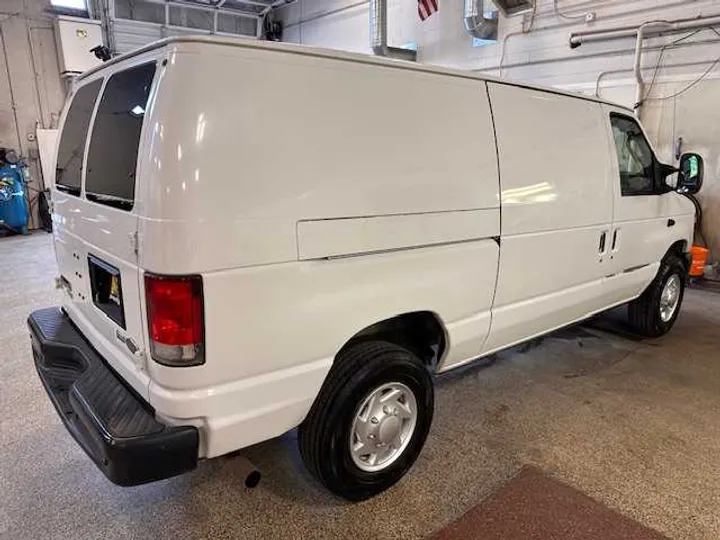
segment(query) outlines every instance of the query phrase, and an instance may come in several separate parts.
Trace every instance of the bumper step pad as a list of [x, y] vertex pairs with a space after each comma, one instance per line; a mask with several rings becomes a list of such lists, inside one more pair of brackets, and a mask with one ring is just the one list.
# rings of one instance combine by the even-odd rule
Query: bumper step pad
[[190, 426], [170, 426], [157, 421], [153, 409], [116, 375], [74, 326], [67, 315], [60, 308], [50, 308], [33, 312], [28, 320], [36, 369], [48, 394], [65, 425], [84, 450], [111, 481], [119, 485], [127, 486], [145, 483], [177, 475], [195, 468], [197, 464], [199, 439], [197, 428]]

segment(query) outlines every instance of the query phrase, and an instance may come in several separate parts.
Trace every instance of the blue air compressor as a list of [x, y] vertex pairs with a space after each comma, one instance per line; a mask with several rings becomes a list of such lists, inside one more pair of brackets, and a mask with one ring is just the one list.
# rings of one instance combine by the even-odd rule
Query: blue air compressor
[[29, 217], [26, 199], [24, 178], [25, 166], [13, 150], [0, 148], [0, 228], [15, 233], [27, 234]]

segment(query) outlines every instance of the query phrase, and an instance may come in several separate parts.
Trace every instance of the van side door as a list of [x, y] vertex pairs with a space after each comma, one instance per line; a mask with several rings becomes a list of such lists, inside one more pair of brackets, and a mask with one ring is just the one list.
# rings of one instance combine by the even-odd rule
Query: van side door
[[656, 274], [660, 261], [674, 242], [684, 238], [691, 215], [688, 201], [668, 188], [665, 182], [665, 175], [660, 172], [660, 162], [638, 120], [628, 111], [603, 104], [607, 124], [610, 160], [614, 171], [613, 192], [613, 225], [609, 241], [610, 247], [606, 288], [612, 302], [617, 303], [634, 298], [642, 292]]
[[492, 311], [491, 330], [483, 352], [488, 353], [509, 346], [584, 318], [607, 306], [603, 285], [612, 213], [613, 186], [606, 146], [606, 131], [600, 103], [550, 92], [496, 83], [488, 83], [497, 139], [501, 190], [501, 242], [499, 271]]

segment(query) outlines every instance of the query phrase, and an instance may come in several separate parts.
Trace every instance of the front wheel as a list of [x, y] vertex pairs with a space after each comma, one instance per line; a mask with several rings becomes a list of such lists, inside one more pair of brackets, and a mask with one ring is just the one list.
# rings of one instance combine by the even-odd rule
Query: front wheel
[[649, 337], [658, 337], [668, 332], [674, 324], [678, 316], [684, 295], [684, 290], [687, 271], [682, 261], [676, 256], [669, 256], [662, 261], [657, 276], [640, 297], [629, 303], [628, 310], [629, 322], [638, 332]]
[[301, 455], [310, 472], [326, 487], [335, 494], [354, 501], [366, 499], [380, 493], [394, 484], [408, 471], [417, 458], [425, 442], [433, 416], [433, 382], [428, 370], [413, 353], [392, 343], [381, 341], [365, 341], [351, 345], [339, 353], [308, 416], [299, 428], [298, 439]]

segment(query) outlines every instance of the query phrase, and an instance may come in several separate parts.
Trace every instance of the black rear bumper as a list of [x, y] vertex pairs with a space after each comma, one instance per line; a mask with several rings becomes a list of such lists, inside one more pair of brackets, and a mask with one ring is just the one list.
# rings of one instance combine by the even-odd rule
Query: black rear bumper
[[153, 409], [130, 389], [108, 366], [72, 323], [67, 315], [57, 307], [33, 312], [28, 319], [35, 365], [45, 389], [68, 430], [96, 464], [113, 483], [124, 486], [137, 485], [177, 475], [195, 468], [197, 464], [199, 439], [197, 428], [190, 426], [168, 426], [156, 420]]

